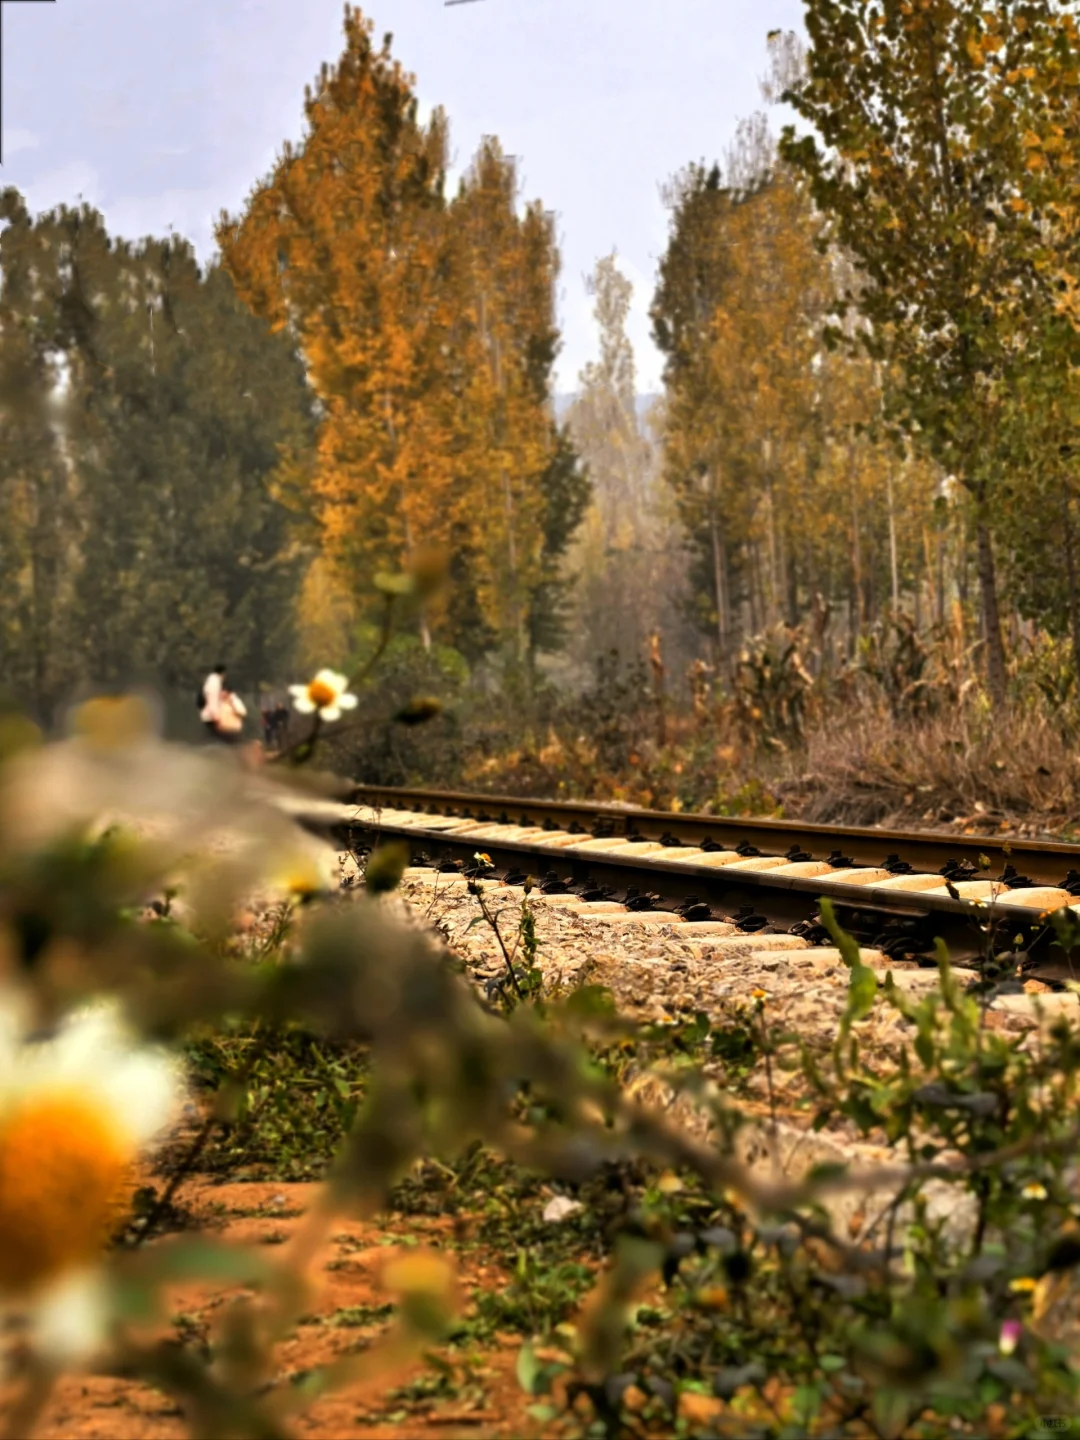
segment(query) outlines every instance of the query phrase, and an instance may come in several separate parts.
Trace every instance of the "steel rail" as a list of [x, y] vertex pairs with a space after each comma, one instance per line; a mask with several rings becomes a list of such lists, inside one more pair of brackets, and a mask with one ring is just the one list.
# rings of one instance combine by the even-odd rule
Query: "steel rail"
[[1069, 906], [1080, 920], [1079, 847], [1049, 842], [1025, 842], [1014, 847], [999, 839], [666, 813], [563, 801], [545, 801], [401, 788], [356, 786], [347, 805], [333, 807], [333, 818], [309, 815], [304, 822], [357, 848], [396, 837], [407, 841], [413, 863], [500, 877], [528, 875], [550, 893], [567, 890], [619, 901], [629, 909], [665, 910], [677, 924], [691, 902], [714, 918], [731, 918], [740, 928], [815, 931], [820, 900], [828, 895], [842, 924], [865, 943], [897, 957], [931, 960], [936, 938], [944, 939], [954, 957], [969, 962], [1006, 949], [1022, 952], [1027, 973], [1058, 981], [1071, 977], [1074, 957], [1050, 948], [1055, 936], [1048, 913]]
[[1041, 885], [1059, 886], [1072, 869], [1080, 873], [1080, 846], [1060, 842], [862, 827], [757, 818], [727, 817], [687, 812], [678, 813], [584, 801], [546, 800], [415, 788], [357, 785], [350, 795], [350, 803], [490, 821], [502, 820], [569, 830], [576, 825], [593, 835], [599, 825], [612, 837], [637, 835], [655, 841], [667, 833], [689, 846], [710, 838], [733, 850], [746, 841], [773, 855], [782, 855], [794, 847], [819, 860], [838, 850], [859, 865], [876, 866], [892, 854], [919, 871], [937, 871], [951, 861], [967, 862], [979, 868], [980, 855], [989, 858], [991, 871], [1009, 864]]

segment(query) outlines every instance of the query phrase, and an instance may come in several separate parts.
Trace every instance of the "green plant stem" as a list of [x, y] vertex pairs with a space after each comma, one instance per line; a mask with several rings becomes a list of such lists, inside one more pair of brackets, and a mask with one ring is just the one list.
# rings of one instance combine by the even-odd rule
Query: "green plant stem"
[[[195, 1164], [205, 1149], [216, 1127], [226, 1122], [212, 1110], [205, 1118], [179, 1165], [175, 1168], [162, 1192], [156, 1199], [141, 1229], [130, 1245], [131, 1250], [139, 1248], [150, 1235], [161, 1218], [167, 1211], [184, 1180], [190, 1175]], [[235, 1074], [228, 1077], [217, 1093], [227, 1084], [236, 1086], [245, 1084], [255, 1066], [265, 1053], [272, 1036], [271, 1032], [264, 1030], [249, 1050], [244, 1061]]]
[[502, 953], [505, 963], [508, 975], [518, 1000], [523, 1002], [525, 998], [519, 983], [514, 969], [513, 958], [506, 945], [499, 929], [497, 917], [488, 910], [480, 887], [476, 886], [472, 892], [477, 900], [483, 917], [493, 932]]
[[[373, 653], [347, 680], [346, 689], [351, 690], [366, 681], [385, 652], [392, 637], [394, 596], [386, 596], [379, 640]], [[267, 764], [281, 764], [306, 747], [305, 759], [310, 757], [321, 732], [322, 716], [316, 711], [311, 730], [307, 736], [269, 758]], [[365, 722], [358, 720], [335, 731], [336, 736], [347, 732]]]

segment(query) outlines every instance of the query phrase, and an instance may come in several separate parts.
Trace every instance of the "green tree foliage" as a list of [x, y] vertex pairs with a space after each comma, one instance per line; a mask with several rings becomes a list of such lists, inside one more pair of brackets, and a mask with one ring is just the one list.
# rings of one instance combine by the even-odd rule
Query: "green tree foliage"
[[528, 614], [528, 639], [530, 662], [533, 668], [540, 653], [555, 653], [567, 644], [571, 621], [569, 610], [572, 581], [566, 574], [563, 561], [586, 511], [590, 494], [590, 482], [587, 470], [566, 426], [559, 426], [556, 432], [555, 448], [542, 480], [543, 508], [541, 561], [539, 575], [530, 592]]
[[228, 660], [237, 684], [254, 687], [287, 660], [302, 519], [291, 478], [313, 436], [310, 403], [301, 366], [285, 337], [275, 337], [238, 302], [228, 278], [218, 267], [201, 274], [185, 242], [148, 240], [134, 246], [110, 240], [100, 215], [84, 206], [31, 219], [16, 193], [3, 196], [9, 225], [3, 236], [0, 359], [5, 381], [1, 545], [18, 582], [1, 602], [8, 683], [29, 694], [43, 716], [78, 682], [119, 683], [138, 676], [187, 690], [218, 657]]
[[652, 311], [656, 339], [665, 356], [664, 472], [691, 548], [690, 580], [693, 618], [722, 661], [727, 662], [746, 636], [813, 616], [820, 651], [833, 614], [842, 605], [848, 610], [846, 653], [854, 653], [859, 635], [889, 604], [895, 611], [905, 590], [919, 594], [925, 576], [925, 535], [936, 476], [930, 465], [905, 462], [870, 433], [882, 401], [878, 373], [869, 361], [827, 351], [822, 337], [844, 275], [843, 256], [820, 248], [821, 224], [797, 176], [777, 161], [762, 119], [745, 125], [722, 178], [720, 167], [691, 166], [670, 185], [671, 231]]
[[978, 563], [991, 693], [1004, 695], [1005, 663], [991, 532], [1003, 452], [1002, 397], [1021, 375], [1058, 370], [1062, 345], [1075, 354], [1071, 323], [1049, 326], [1047, 317], [1061, 313], [1060, 290], [1075, 287], [1075, 276], [1061, 277], [1063, 251], [1072, 249], [1077, 32], [1071, 4], [1022, 3], [986, 6], [971, 0], [806, 0], [809, 43], [803, 74], [783, 94], [815, 133], [799, 136], [789, 125], [780, 144], [783, 157], [808, 178], [814, 201], [828, 220], [828, 235], [858, 263], [858, 280], [843, 299], [866, 319], [858, 340], [890, 365], [889, 410], [969, 492], [976, 508]]
[[56, 218], [34, 224], [17, 192], [7, 189], [0, 196], [2, 286], [0, 296], [0, 554], [4, 583], [0, 597], [0, 666], [6, 687], [29, 702], [40, 716], [72, 678], [76, 668], [69, 625], [73, 607], [70, 560], [78, 544], [72, 483], [58, 436], [59, 409], [55, 392], [61, 376], [59, 337], [70, 333], [74, 316], [65, 308]]
[[737, 198], [723, 185], [720, 166], [689, 165], [668, 187], [664, 195], [672, 215], [668, 246], [660, 263], [659, 280], [651, 311], [654, 338], [665, 360], [664, 475], [674, 493], [678, 514], [690, 541], [693, 557], [691, 576], [694, 619], [714, 637], [720, 654], [728, 650], [733, 587], [732, 573], [747, 526], [739, 496], [744, 493], [734, 465], [719, 469], [720, 453], [725, 447], [725, 427], [716, 405], [716, 377], [711, 363], [710, 346], [713, 322], [731, 274], [725, 239], [725, 221]]

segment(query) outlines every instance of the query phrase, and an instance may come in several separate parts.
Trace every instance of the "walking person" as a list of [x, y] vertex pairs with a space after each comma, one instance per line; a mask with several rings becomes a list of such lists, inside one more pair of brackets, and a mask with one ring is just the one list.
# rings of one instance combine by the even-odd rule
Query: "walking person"
[[275, 706], [272, 714], [274, 729], [274, 740], [275, 748], [280, 751], [286, 745], [289, 722], [289, 707], [280, 701]]
[[204, 682], [198, 697], [200, 704], [200, 718], [210, 736], [215, 739], [222, 739], [219, 727], [222, 694], [224, 689], [227, 666], [219, 663], [213, 669]]
[[223, 685], [221, 690], [217, 726], [217, 737], [226, 743], [233, 744], [240, 741], [247, 710], [240, 696], [236, 694]]

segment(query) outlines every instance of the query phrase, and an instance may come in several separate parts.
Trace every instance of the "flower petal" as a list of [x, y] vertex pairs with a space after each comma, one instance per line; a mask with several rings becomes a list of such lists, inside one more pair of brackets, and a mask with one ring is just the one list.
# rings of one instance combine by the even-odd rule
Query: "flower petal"
[[148, 1142], [169, 1122], [179, 1102], [183, 1088], [180, 1066], [166, 1050], [143, 1043], [124, 1021], [120, 1008], [111, 1002], [101, 1002], [69, 1014], [51, 1039], [20, 1047], [16, 1072], [5, 1089], [24, 1096], [40, 1089], [70, 1091], [96, 1100], [108, 1113], [113, 1124], [135, 1151]]
[[112, 1311], [108, 1286], [101, 1271], [81, 1269], [67, 1274], [45, 1290], [33, 1306], [31, 1317], [35, 1349], [58, 1366], [69, 1367], [88, 1361], [107, 1344]]
[[327, 722], [333, 722], [341, 718], [341, 711], [338, 704], [337, 703], [320, 708], [319, 712], [322, 719]]
[[337, 703], [342, 709], [351, 709], [356, 707], [358, 703], [358, 697], [354, 694], [346, 692], [339, 696]]
[[315, 704], [309, 697], [305, 688], [302, 694], [294, 698], [293, 703], [293, 708], [299, 713], [306, 714], [310, 714], [314, 712], [316, 708]]

